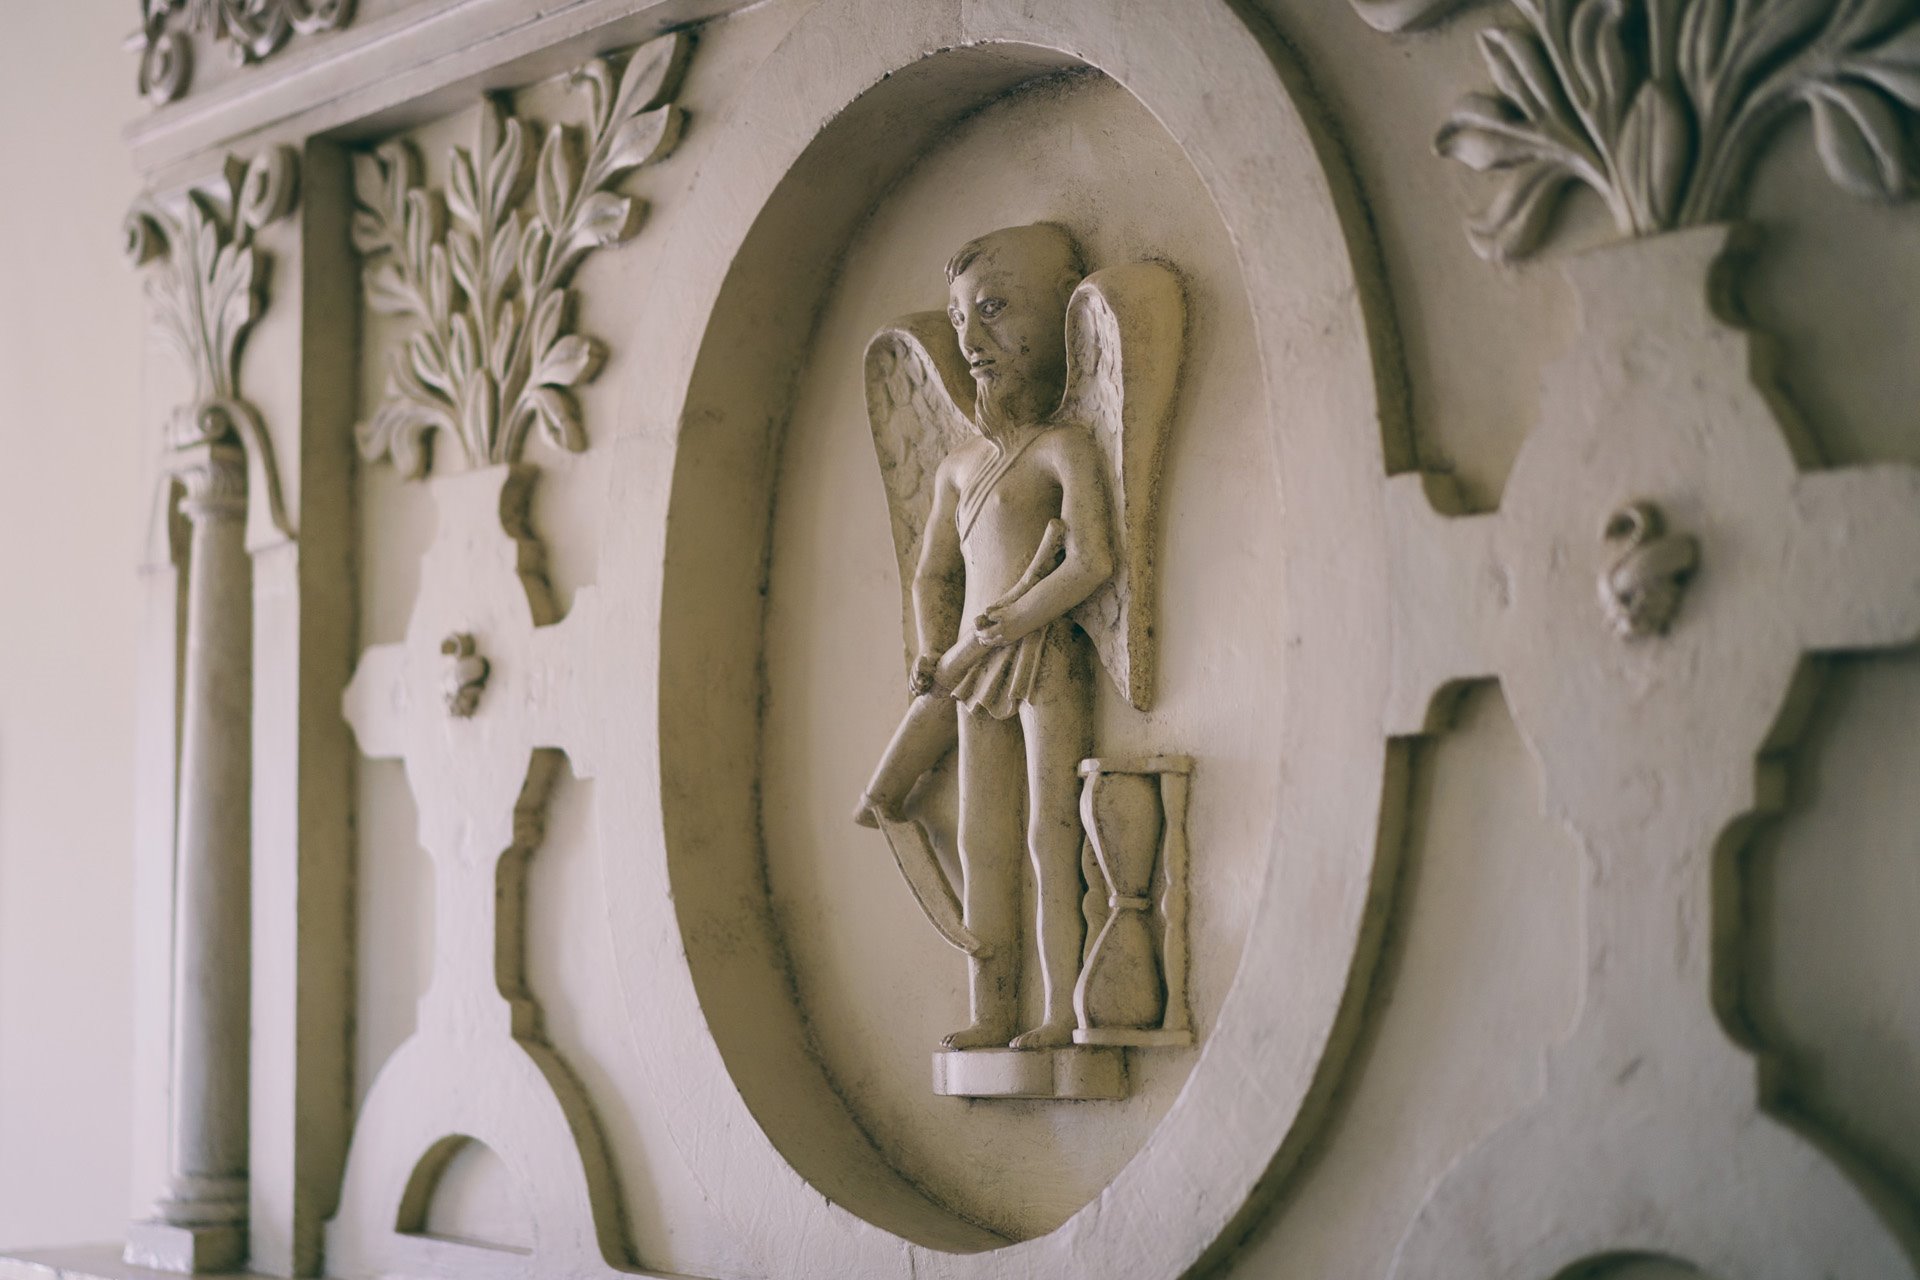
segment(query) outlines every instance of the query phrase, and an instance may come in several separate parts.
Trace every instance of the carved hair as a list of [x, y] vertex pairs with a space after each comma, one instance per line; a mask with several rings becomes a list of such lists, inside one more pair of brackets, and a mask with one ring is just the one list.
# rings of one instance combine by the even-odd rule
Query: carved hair
[[1023, 241], [1054, 254], [1059, 262], [1057, 286], [1062, 305], [1086, 273], [1083, 257], [1076, 240], [1066, 228], [1056, 223], [1042, 222], [997, 230], [971, 240], [954, 253], [946, 266], [946, 276], [949, 284], [953, 283], [981, 257], [1010, 242]]

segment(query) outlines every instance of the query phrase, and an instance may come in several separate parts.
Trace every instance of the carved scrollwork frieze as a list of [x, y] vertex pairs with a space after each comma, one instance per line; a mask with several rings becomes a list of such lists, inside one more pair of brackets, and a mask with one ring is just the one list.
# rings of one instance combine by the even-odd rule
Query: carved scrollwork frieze
[[356, 158], [353, 241], [364, 259], [368, 304], [380, 313], [409, 317], [417, 325], [392, 363], [385, 400], [357, 434], [368, 459], [387, 457], [410, 479], [426, 472], [430, 433], [451, 436], [475, 465], [517, 462], [534, 427], [559, 448], [579, 452], [587, 441], [571, 389], [594, 377], [605, 355], [598, 341], [570, 332], [573, 297], [567, 281], [592, 250], [628, 240], [639, 228], [641, 203], [615, 189], [626, 174], [669, 153], [679, 138], [683, 115], [671, 101], [689, 50], [682, 32], [641, 45], [622, 66], [597, 58], [572, 76], [590, 98], [584, 127], [552, 124], [535, 154], [529, 125], [492, 96], [482, 100], [475, 147], [453, 149], [446, 193], [422, 186], [419, 156], [402, 140]]
[[[1478, 40], [1495, 91], [1463, 96], [1435, 138], [1437, 152], [1502, 179], [1492, 203], [1467, 226], [1476, 252], [1495, 261], [1524, 257], [1540, 244], [1563, 197], [1577, 184], [1597, 192], [1623, 234], [1643, 235], [1733, 218], [1739, 214], [1745, 179], [1760, 149], [1787, 116], [1805, 107], [1811, 113], [1816, 151], [1833, 182], [1855, 195], [1888, 200], [1906, 196], [1913, 182], [1903, 116], [1920, 109], [1920, 8], [1910, 0], [1784, 0], [1775, 4], [1734, 0], [1511, 0], [1520, 22], [1490, 25]], [[1400, 29], [1439, 19], [1459, 6], [1459, 0], [1353, 0], [1363, 17], [1383, 29]]]
[[237, 62], [259, 61], [280, 49], [293, 34], [334, 30], [345, 26], [353, 18], [354, 0], [142, 0], [142, 26], [132, 42], [140, 57], [139, 90], [155, 107], [179, 98], [189, 86], [193, 67], [192, 35], [206, 33], [226, 44]]
[[247, 163], [228, 157], [221, 191], [193, 190], [173, 202], [146, 193], [135, 202], [124, 223], [127, 256], [134, 265], [150, 267], [147, 289], [158, 333], [192, 378], [192, 397], [175, 408], [167, 424], [167, 447], [176, 454], [232, 440], [244, 445], [259, 513], [250, 523], [248, 543], [256, 548], [292, 535], [283, 511], [270, 442], [257, 409], [240, 392], [237, 380], [244, 339], [265, 306], [266, 256], [256, 243], [260, 229], [290, 214], [296, 200], [297, 164], [293, 149], [283, 146], [265, 151]]

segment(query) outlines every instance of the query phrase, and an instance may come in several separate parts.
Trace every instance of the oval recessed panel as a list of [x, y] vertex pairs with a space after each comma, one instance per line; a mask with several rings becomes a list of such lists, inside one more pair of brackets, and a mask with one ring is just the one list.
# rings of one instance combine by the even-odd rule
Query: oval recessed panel
[[[894, 1169], [955, 1213], [1017, 1240], [1053, 1230], [1103, 1188], [1167, 1111], [1197, 1056], [1191, 1047], [1128, 1050], [1129, 1098], [1108, 1102], [973, 1101], [931, 1093], [931, 1050], [968, 1020], [967, 967], [918, 910], [879, 831], [854, 825], [849, 815], [907, 702], [898, 575], [887, 504], [866, 412], [862, 354], [873, 332], [900, 314], [945, 307], [947, 257], [968, 240], [996, 228], [1048, 220], [1072, 231], [1091, 269], [1154, 258], [1176, 266], [1188, 292], [1190, 356], [1164, 459], [1159, 538], [1158, 694], [1150, 713], [1137, 712], [1097, 673], [1094, 752], [1106, 756], [1192, 755], [1191, 988], [1201, 1040], [1216, 1019], [1272, 844], [1280, 745], [1269, 718], [1286, 658], [1276, 592], [1247, 588], [1279, 562], [1279, 514], [1267, 410], [1248, 308], [1231, 244], [1193, 167], [1141, 103], [1108, 77], [1091, 70], [1045, 76], [969, 117], [903, 176], [860, 228], [825, 301], [780, 447], [768, 574], [761, 788], [768, 883], [797, 998], [834, 1091]], [[1022, 1027], [1040, 1020], [1030, 872], [1021, 866], [1023, 937]], [[1018, 814], [1019, 793], [992, 801]], [[952, 832], [951, 804], [935, 823]]]
[[[601, 573], [613, 608], [660, 635], [660, 669], [629, 713], [658, 719], [658, 754], [602, 770], [602, 833], [615, 934], [642, 1070], [664, 1097], [675, 1147], [754, 1256], [779, 1275], [1177, 1274], [1209, 1254], [1301, 1143], [1338, 1067], [1381, 902], [1385, 592], [1380, 497], [1385, 463], [1367, 304], [1337, 192], [1273, 53], [1222, 4], [1111, 14], [1103, 0], [1027, 14], [980, 4], [828, 0], [800, 20], [722, 119], [689, 197], [708, 245], [663, 279], [699, 333], [674, 440], [635, 437], [616, 465], [615, 492], [666, 493], [665, 526], [616, 521]], [[1151, 257], [1179, 271], [1189, 299], [1188, 359], [1168, 438], [1158, 528], [1158, 699], [1138, 713], [1099, 675], [1094, 749], [1103, 755], [1191, 755], [1193, 1047], [1128, 1050], [1129, 1096], [1112, 1102], [971, 1101], [934, 1094], [931, 1051], [967, 1018], [964, 962], [922, 918], [880, 837], [850, 820], [855, 801], [906, 702], [899, 575], [865, 407], [861, 354], [876, 328], [897, 315], [944, 305], [946, 256], [974, 235], [1043, 219], [1073, 231], [1092, 270]], [[621, 928], [670, 896], [678, 938]]]

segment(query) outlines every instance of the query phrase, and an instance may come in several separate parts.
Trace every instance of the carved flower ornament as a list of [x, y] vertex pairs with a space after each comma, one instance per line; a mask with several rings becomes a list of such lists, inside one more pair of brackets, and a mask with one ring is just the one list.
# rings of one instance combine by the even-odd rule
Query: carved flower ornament
[[[1900, 108], [1920, 111], [1920, 12], [1907, 0], [1510, 0], [1522, 23], [1489, 26], [1478, 40], [1496, 92], [1469, 94], [1459, 102], [1435, 138], [1436, 150], [1477, 170], [1499, 172], [1504, 180], [1488, 209], [1469, 223], [1469, 238], [1481, 256], [1506, 261], [1534, 250], [1570, 185], [1585, 184], [1602, 198], [1622, 233], [1638, 235], [1716, 221], [1737, 215], [1744, 179], [1760, 146], [1793, 110], [1811, 110], [1817, 154], [1834, 182], [1857, 195], [1890, 200], [1906, 194], [1912, 178]], [[1460, 0], [1353, 0], [1364, 18], [1383, 29], [1402, 29], [1434, 20], [1457, 7]]]

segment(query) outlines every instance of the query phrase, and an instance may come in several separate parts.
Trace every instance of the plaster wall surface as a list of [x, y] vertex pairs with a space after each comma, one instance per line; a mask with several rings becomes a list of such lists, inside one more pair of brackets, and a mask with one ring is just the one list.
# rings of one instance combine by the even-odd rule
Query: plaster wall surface
[[118, 47], [135, 19], [130, 7], [59, 0], [10, 0], [0, 12], [0, 158], [7, 195], [0, 203], [0, 558], [0, 790], [0, 1240], [23, 1245], [114, 1238], [128, 1216], [131, 1024], [131, 850], [138, 567], [149, 496], [143, 485], [158, 442], [145, 436], [139, 404], [145, 327], [140, 287], [120, 257], [120, 219], [138, 187], [120, 133], [137, 108], [131, 61]]

